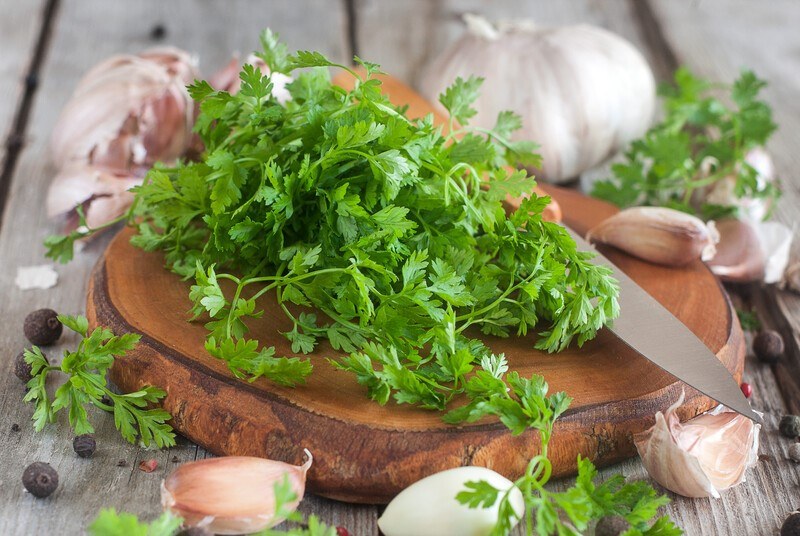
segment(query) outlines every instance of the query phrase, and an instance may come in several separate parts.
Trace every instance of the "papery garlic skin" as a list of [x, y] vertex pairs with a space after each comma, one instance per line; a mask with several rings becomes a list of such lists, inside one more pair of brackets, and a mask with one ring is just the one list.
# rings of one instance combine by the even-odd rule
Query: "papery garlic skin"
[[184, 524], [189, 527], [201, 526], [216, 534], [248, 534], [272, 527], [282, 522], [284, 518], [276, 516], [274, 486], [283, 483], [286, 478], [297, 499], [284, 507], [289, 511], [296, 509], [304, 494], [306, 474], [312, 463], [312, 455], [306, 450], [308, 460], [300, 467], [282, 462], [253, 457], [234, 456], [213, 458], [183, 464], [169, 475], [162, 483], [162, 504], [165, 509], [184, 518]]
[[720, 406], [714, 410], [682, 423], [675, 412], [683, 402], [685, 396], [681, 394], [680, 399], [663, 413], [657, 412], [655, 425], [648, 430], [634, 436], [634, 442], [644, 465], [651, 477], [664, 487], [680, 495], [688, 497], [720, 497], [720, 492], [744, 481], [747, 469], [757, 464], [760, 426], [744, 416]]
[[194, 116], [194, 105], [186, 87], [198, 75], [192, 59], [183, 50], [159, 48], [144, 52], [138, 55], [121, 55], [110, 58], [93, 68], [82, 78], [60, 116], [53, 130], [51, 144], [54, 163], [59, 167], [74, 163], [92, 164], [114, 170], [141, 174], [156, 161], [172, 162], [183, 153], [191, 139]]
[[[391, 501], [378, 521], [378, 525], [384, 536], [487, 536], [497, 522], [498, 516], [499, 500], [490, 508], [471, 508], [458, 502], [455, 497], [459, 492], [464, 491], [466, 482], [483, 480], [498, 489], [505, 491], [513, 486], [512, 482], [496, 472], [484, 467], [468, 466], [443, 471], [421, 479], [405, 489]], [[510, 503], [520, 519], [524, 512], [524, 501], [520, 489], [514, 488], [510, 495]]]
[[623, 210], [601, 222], [587, 233], [587, 240], [612, 245], [634, 256], [653, 263], [670, 266], [682, 266], [698, 259], [706, 261], [714, 257], [719, 237], [713, 222], [705, 223], [697, 217], [673, 209], [660, 207], [634, 207]]
[[534, 25], [516, 22], [496, 28], [480, 17], [465, 15], [469, 31], [431, 65], [422, 81], [422, 94], [431, 102], [438, 102], [438, 97], [457, 77], [480, 76], [485, 78], [480, 95], [474, 106], [478, 112], [469, 124], [487, 128], [492, 128], [500, 111], [511, 110], [523, 116], [523, 129], [514, 134], [514, 139], [528, 139], [539, 143], [544, 165], [536, 177], [556, 183], [576, 178], [584, 171], [603, 161], [633, 140], [642, 136], [650, 125], [656, 104], [655, 81], [651, 70], [641, 53], [625, 39], [604, 29], [587, 25], [539, 28]]

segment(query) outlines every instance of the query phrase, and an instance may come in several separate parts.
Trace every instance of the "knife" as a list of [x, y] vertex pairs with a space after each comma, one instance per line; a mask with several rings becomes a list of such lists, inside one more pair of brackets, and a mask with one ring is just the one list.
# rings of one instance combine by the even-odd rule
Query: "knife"
[[753, 410], [736, 382], [726, 368], [695, 334], [655, 299], [572, 229], [564, 225], [581, 250], [593, 252], [596, 256], [595, 262], [609, 267], [619, 283], [620, 314], [609, 329], [631, 348], [661, 368], [714, 400], [756, 422], [762, 422], [761, 417]]

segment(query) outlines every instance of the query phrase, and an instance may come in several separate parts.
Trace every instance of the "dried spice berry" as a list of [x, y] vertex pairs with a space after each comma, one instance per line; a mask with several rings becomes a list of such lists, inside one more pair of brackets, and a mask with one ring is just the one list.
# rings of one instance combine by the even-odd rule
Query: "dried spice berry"
[[94, 438], [91, 434], [85, 434], [74, 437], [73, 441], [73, 449], [80, 458], [88, 458], [92, 456], [96, 449], [96, 442]]
[[622, 516], [606, 516], [599, 520], [595, 528], [595, 536], [618, 536], [631, 528], [629, 524]]
[[31, 313], [25, 318], [24, 325], [24, 333], [27, 339], [33, 344], [41, 346], [45, 346], [55, 343], [61, 335], [64, 327], [57, 317], [57, 313], [51, 309], [40, 309]]
[[127, 461], [123, 459], [119, 459], [116, 465], [119, 467], [126, 467], [129, 465]]
[[54, 492], [58, 485], [59, 480], [56, 470], [46, 463], [42, 462], [34, 462], [25, 469], [22, 476], [22, 481], [25, 488], [35, 497], [42, 498], [49, 496]]
[[336, 532], [337, 536], [350, 536], [350, 535], [349, 531], [345, 528], [341, 526], [337, 526], [336, 528]]
[[183, 530], [179, 532], [177, 536], [212, 536], [213, 533], [208, 530], [207, 528], [203, 527], [191, 527]]
[[800, 436], [800, 416], [792, 415], [787, 415], [781, 418], [779, 425], [779, 430], [785, 437], [794, 438]]
[[781, 527], [780, 536], [800, 536], [800, 512], [796, 511], [788, 516]]
[[19, 424], [15, 423], [13, 423], [11, 427], [11, 431], [14, 432], [19, 432], [21, 428], [20, 428]]
[[753, 350], [758, 359], [767, 363], [774, 363], [783, 355], [785, 347], [782, 336], [777, 332], [773, 330], [766, 330], [758, 333], [753, 341]]
[[753, 390], [751, 385], [750, 384], [745, 382], [740, 385], [740, 388], [745, 397], [749, 399], [752, 395]]
[[18, 354], [15, 358], [14, 363], [14, 373], [22, 382], [26, 383], [32, 379], [32, 368], [30, 364], [25, 361], [24, 356], [24, 351]]
[[147, 459], [149, 460], [144, 460], [139, 463], [138, 469], [146, 473], [151, 473], [155, 471], [158, 467], [158, 461], [154, 459]]

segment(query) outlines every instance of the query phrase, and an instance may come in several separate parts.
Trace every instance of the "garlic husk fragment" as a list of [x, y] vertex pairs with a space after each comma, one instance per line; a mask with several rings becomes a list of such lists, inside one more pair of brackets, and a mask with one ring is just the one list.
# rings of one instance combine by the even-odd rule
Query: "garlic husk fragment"
[[478, 113], [469, 124], [485, 128], [492, 128], [500, 111], [511, 110], [523, 116], [523, 128], [514, 134], [514, 139], [528, 139], [539, 143], [544, 165], [536, 176], [548, 182], [563, 182], [577, 177], [584, 171], [603, 161], [633, 140], [643, 135], [651, 123], [656, 103], [654, 77], [643, 55], [628, 41], [604, 29], [588, 25], [540, 27], [524, 22], [494, 26], [483, 18], [469, 14], [464, 17], [467, 27], [466, 33], [429, 67], [421, 83], [422, 94], [431, 102], [438, 103], [438, 97], [457, 77], [480, 76], [485, 79], [479, 96], [474, 106]]
[[[378, 521], [378, 525], [384, 536], [484, 536], [489, 534], [497, 521], [498, 515], [499, 500], [490, 508], [471, 508], [458, 502], [455, 497], [459, 492], [464, 491], [466, 482], [483, 480], [498, 489], [504, 491], [512, 487], [513, 483], [496, 472], [484, 467], [468, 466], [443, 471], [419, 480], [404, 490], [391, 501]], [[520, 519], [524, 512], [524, 501], [520, 490], [515, 488], [511, 491], [510, 503]]]
[[[226, 66], [221, 69], [209, 78], [210, 85], [215, 89], [221, 91], [226, 91], [232, 94], [238, 93], [241, 86], [241, 80], [239, 76], [243, 64], [253, 65], [261, 71], [262, 75], [270, 75], [270, 70], [264, 61], [260, 58], [251, 53], [242, 64], [237, 56], [233, 57]], [[286, 87], [293, 79], [289, 76], [275, 71], [270, 78], [273, 85], [272, 94], [276, 99], [282, 105], [291, 100], [291, 95]]]
[[676, 413], [677, 408], [684, 402], [683, 392], [677, 402], [668, 408], [665, 413], [657, 412], [655, 425], [648, 430], [634, 436], [634, 442], [644, 465], [651, 477], [664, 487], [680, 495], [688, 497], [720, 497], [720, 492], [744, 481], [747, 469], [757, 464], [760, 426], [747, 418], [722, 406], [685, 422], [681, 423]]
[[287, 479], [296, 497], [295, 501], [284, 506], [289, 511], [295, 510], [304, 495], [306, 474], [312, 463], [311, 453], [305, 450], [308, 460], [301, 466], [254, 457], [233, 456], [207, 459], [182, 465], [170, 474], [162, 484], [162, 504], [164, 508], [183, 518], [187, 527], [201, 526], [216, 534], [247, 534], [259, 531], [279, 524], [284, 518], [276, 516], [274, 486], [282, 483]]
[[171, 48], [160, 48], [143, 52], [138, 55], [121, 55], [112, 57], [94, 67], [82, 78], [54, 127], [51, 140], [53, 160], [58, 167], [77, 162], [99, 166], [116, 171], [129, 171], [140, 175], [157, 161], [172, 162], [184, 152], [191, 138], [195, 109], [185, 86], [198, 76], [194, 61], [186, 52]]
[[672, 209], [660, 207], [635, 207], [623, 210], [601, 222], [587, 233], [587, 240], [611, 245], [644, 260], [658, 264], [670, 266], [680, 266], [685, 265], [697, 259], [708, 260], [714, 257], [719, 237], [713, 222], [705, 223], [697, 217]]

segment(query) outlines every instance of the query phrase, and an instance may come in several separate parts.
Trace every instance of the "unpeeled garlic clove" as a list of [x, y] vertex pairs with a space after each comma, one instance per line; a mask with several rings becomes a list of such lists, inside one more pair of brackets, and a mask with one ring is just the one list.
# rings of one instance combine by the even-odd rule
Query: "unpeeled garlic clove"
[[650, 476], [664, 487], [680, 495], [688, 497], [720, 497], [720, 492], [744, 481], [746, 470], [757, 463], [760, 425], [737, 413], [719, 406], [715, 410], [681, 423], [675, 411], [684, 402], [683, 392], [677, 402], [668, 408], [665, 413], [657, 412], [655, 425], [648, 430], [634, 436], [634, 441], [643, 463]]
[[712, 222], [706, 223], [694, 216], [673, 209], [658, 207], [636, 207], [623, 210], [603, 221], [588, 232], [586, 240], [612, 245], [632, 255], [653, 263], [671, 266], [682, 266], [697, 259], [708, 260], [714, 257], [719, 236]]
[[723, 280], [742, 283], [763, 280], [765, 268], [765, 259], [758, 236], [754, 228], [749, 223], [733, 218], [727, 218], [716, 222], [716, 227], [720, 235], [720, 240], [717, 246], [717, 254], [707, 263], [713, 273]]
[[232, 534], [253, 533], [279, 524], [285, 518], [276, 516], [275, 486], [287, 480], [296, 497], [295, 501], [283, 506], [288, 512], [296, 509], [304, 494], [306, 474], [312, 463], [312, 455], [306, 450], [308, 460], [301, 466], [254, 457], [233, 456], [207, 459], [182, 465], [170, 474], [162, 484], [162, 504], [164, 508], [183, 518], [187, 527], [201, 526], [216, 534]]
[[[431, 475], [416, 482], [404, 490], [391, 501], [378, 521], [378, 525], [384, 536], [484, 536], [490, 534], [498, 518], [499, 498], [491, 508], [471, 508], [458, 502], [455, 495], [466, 489], [466, 482], [483, 480], [501, 491], [506, 491], [512, 487], [513, 483], [496, 472], [484, 467], [469, 466], [447, 470]], [[520, 519], [524, 512], [524, 501], [520, 489], [514, 488], [510, 495], [510, 503]]]

